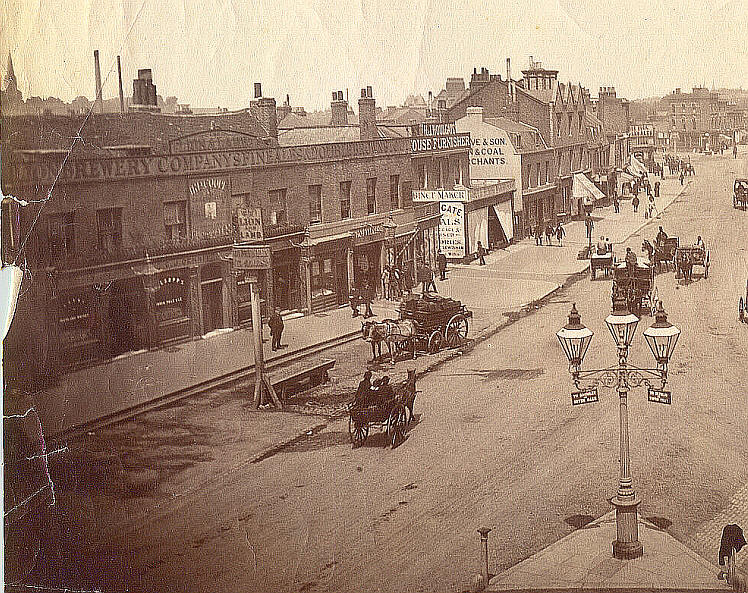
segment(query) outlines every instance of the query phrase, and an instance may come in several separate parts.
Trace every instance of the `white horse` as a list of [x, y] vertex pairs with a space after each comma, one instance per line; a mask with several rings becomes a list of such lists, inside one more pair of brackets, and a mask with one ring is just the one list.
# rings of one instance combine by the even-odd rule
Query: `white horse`
[[412, 320], [398, 320], [386, 319], [381, 322], [369, 321], [362, 324], [362, 335], [363, 339], [371, 343], [372, 351], [372, 361], [377, 360], [376, 349], [379, 351], [379, 358], [382, 354], [382, 342], [386, 343], [389, 351], [391, 364], [395, 365], [395, 357], [398, 351], [410, 346], [412, 354], [412, 358], [415, 359], [415, 339], [416, 331], [415, 326]]

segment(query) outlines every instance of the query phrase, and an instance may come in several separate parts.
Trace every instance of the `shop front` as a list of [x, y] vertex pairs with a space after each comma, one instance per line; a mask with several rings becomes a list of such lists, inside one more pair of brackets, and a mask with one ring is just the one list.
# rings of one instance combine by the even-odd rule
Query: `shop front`
[[189, 290], [190, 275], [188, 270], [173, 270], [158, 276], [154, 295], [155, 317], [157, 328], [158, 342], [162, 344], [190, 338], [191, 332], [190, 324], [192, 311], [190, 305]]
[[267, 304], [267, 274], [265, 270], [259, 270], [252, 272], [242, 270], [235, 272], [237, 309], [237, 322], [239, 326], [247, 325], [252, 323], [252, 312], [251, 308], [252, 300], [251, 296], [250, 277], [254, 274], [258, 279], [257, 287], [258, 286], [260, 301], [260, 309], [262, 317], [267, 319], [269, 314]]
[[383, 264], [387, 262], [382, 261], [386, 254], [384, 250], [385, 242], [385, 231], [383, 223], [369, 224], [355, 229], [351, 232], [353, 244], [353, 286], [360, 288], [367, 282], [374, 287], [379, 285]]
[[309, 264], [310, 268], [311, 304], [313, 313], [334, 308], [349, 302], [349, 253], [351, 249], [351, 238], [344, 238], [314, 245]]

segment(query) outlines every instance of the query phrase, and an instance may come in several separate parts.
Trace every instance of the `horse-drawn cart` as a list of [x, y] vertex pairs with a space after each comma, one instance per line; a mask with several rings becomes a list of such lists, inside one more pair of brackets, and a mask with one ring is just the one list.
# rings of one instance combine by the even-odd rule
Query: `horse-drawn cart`
[[591, 279], [594, 280], [597, 270], [602, 270], [607, 278], [608, 277], [613, 268], [614, 262], [614, 256], [611, 250], [603, 254], [592, 253], [590, 260], [590, 265]]
[[748, 178], [737, 178], [734, 182], [733, 207], [745, 210], [748, 206]]
[[684, 278], [689, 283], [692, 279], [692, 268], [695, 266], [703, 266], [703, 277], [708, 278], [710, 262], [710, 252], [706, 249], [704, 245], [691, 245], [689, 246], [679, 246], [676, 250], [673, 261], [676, 269], [675, 275], [676, 279]]
[[424, 294], [405, 299], [401, 303], [399, 312], [400, 320], [411, 320], [415, 327], [415, 340], [421, 349], [430, 353], [434, 353], [438, 351], [445, 345], [449, 347], [456, 347], [463, 343], [467, 338], [469, 327], [469, 320], [473, 314], [459, 301], [434, 295]]
[[650, 261], [654, 266], [659, 267], [664, 264], [666, 268], [675, 263], [675, 253], [679, 246], [679, 237], [668, 237], [663, 240], [653, 244], [647, 240], [643, 240], [642, 249], [648, 253]]
[[642, 310], [646, 310], [653, 315], [657, 304], [657, 289], [655, 285], [655, 273], [654, 266], [639, 258], [636, 267], [621, 263], [616, 264], [613, 269], [613, 275], [612, 298], [614, 302], [619, 298], [624, 298], [631, 313], [640, 314]]
[[387, 442], [394, 448], [402, 441], [413, 417], [413, 407], [417, 391], [416, 387], [415, 370], [409, 370], [407, 379], [401, 383], [392, 386], [389, 392], [385, 392], [384, 387], [372, 387], [367, 394], [357, 394], [357, 398], [349, 405], [349, 437], [354, 448], [362, 445], [368, 436], [370, 428], [377, 428], [385, 431], [387, 435]]

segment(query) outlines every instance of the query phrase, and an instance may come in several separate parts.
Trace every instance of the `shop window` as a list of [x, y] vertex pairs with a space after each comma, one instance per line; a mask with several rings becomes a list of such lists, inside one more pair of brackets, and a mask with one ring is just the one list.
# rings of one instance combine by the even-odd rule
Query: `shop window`
[[186, 238], [187, 234], [186, 207], [186, 201], [177, 201], [164, 203], [164, 222], [166, 229], [167, 240], [176, 240]]
[[394, 210], [401, 208], [400, 195], [400, 190], [399, 183], [400, 178], [399, 175], [390, 175], [390, 193], [391, 209]]
[[271, 190], [269, 192], [270, 218], [270, 225], [281, 225], [287, 223], [287, 191], [286, 187], [281, 189]]
[[340, 200], [340, 207], [341, 219], [347, 219], [351, 217], [351, 181], [340, 182], [339, 188], [340, 194], [339, 198]]
[[51, 215], [48, 220], [48, 239], [49, 253], [52, 261], [57, 261], [72, 257], [75, 250], [75, 231], [74, 227], [75, 217], [73, 212], [68, 212], [59, 214]]
[[101, 251], [112, 251], [121, 247], [122, 241], [122, 208], [97, 209], [97, 230], [98, 246]]
[[376, 210], [376, 178], [366, 178], [366, 192], [367, 214], [375, 214]]
[[186, 291], [186, 287], [184, 279], [179, 276], [167, 276], [159, 280], [157, 290], [155, 295], [156, 315], [158, 322], [164, 322], [183, 319], [187, 314]]
[[311, 294], [312, 298], [318, 298], [335, 294], [335, 287], [334, 264], [332, 255], [313, 258], [310, 263]]
[[318, 223], [322, 222], [322, 185], [308, 185], [309, 201], [310, 223]]

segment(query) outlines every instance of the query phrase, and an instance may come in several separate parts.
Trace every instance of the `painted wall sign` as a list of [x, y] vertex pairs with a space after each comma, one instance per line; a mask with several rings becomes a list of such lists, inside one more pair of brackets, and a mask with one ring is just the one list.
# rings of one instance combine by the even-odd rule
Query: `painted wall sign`
[[238, 245], [233, 247], [233, 267], [237, 270], [266, 270], [271, 269], [271, 247], [263, 245]]
[[468, 201], [468, 190], [412, 190], [412, 201], [415, 202], [451, 201], [459, 201], [464, 202]]
[[234, 221], [236, 237], [236, 242], [264, 241], [264, 234], [261, 208], [255, 208], [251, 209], [244, 207], [238, 207], [235, 212]]
[[239, 132], [224, 130], [211, 130], [193, 134], [173, 140], [169, 144], [169, 149], [172, 154], [176, 154], [192, 152], [203, 152], [238, 149], [253, 149], [258, 147], [258, 139], [253, 136]]
[[411, 153], [426, 153], [434, 151], [463, 148], [470, 148], [470, 134], [456, 134], [447, 136], [417, 137], [411, 139]]
[[441, 217], [439, 227], [439, 248], [447, 258], [463, 258], [465, 255], [465, 209], [463, 202], [449, 201], [440, 202], [440, 209]]
[[423, 122], [423, 123], [411, 126], [411, 131], [413, 136], [442, 136], [453, 135], [457, 133], [454, 122], [446, 123], [438, 123], [436, 124]]
[[[36, 157], [32, 158], [19, 154], [15, 154], [11, 164], [6, 165], [9, 183], [26, 184], [34, 183], [48, 184], [55, 180], [59, 183], [77, 183], [89, 181], [108, 181], [135, 178], [181, 175], [188, 173], [244, 169], [294, 162], [303, 163], [320, 162], [379, 155], [408, 154], [409, 138], [400, 138], [340, 143], [270, 148], [254, 150], [213, 152], [102, 159], [74, 159], [67, 161], [61, 172], [60, 167], [64, 157], [48, 158]], [[470, 144], [466, 134], [466, 146]]]

